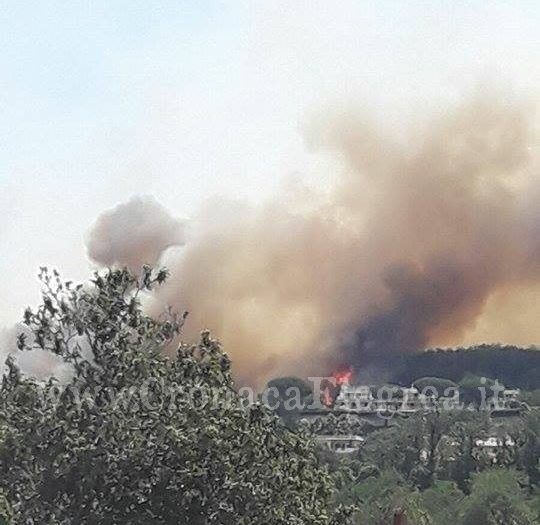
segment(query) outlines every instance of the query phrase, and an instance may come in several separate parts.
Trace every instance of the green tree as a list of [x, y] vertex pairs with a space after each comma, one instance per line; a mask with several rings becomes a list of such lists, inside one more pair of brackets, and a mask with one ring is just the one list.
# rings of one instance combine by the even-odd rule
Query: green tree
[[533, 525], [535, 521], [533, 513], [526, 503], [523, 488], [526, 482], [522, 474], [512, 469], [495, 468], [473, 475], [471, 493], [464, 506], [462, 525]]
[[426, 388], [432, 388], [436, 390], [438, 396], [442, 396], [446, 392], [450, 392], [449, 388], [450, 389], [457, 388], [457, 384], [452, 381], [448, 379], [436, 377], [424, 377], [417, 379], [413, 382], [413, 386], [422, 392]]
[[339, 497], [342, 503], [356, 505], [359, 509], [355, 516], [357, 524], [382, 525], [387, 525], [392, 522], [393, 513], [396, 508], [405, 508], [414, 491], [395, 470], [390, 469], [383, 471], [378, 475], [370, 477], [361, 482], [350, 485], [342, 490]]
[[312, 402], [313, 388], [309, 383], [297, 377], [291, 376], [287, 376], [273, 379], [268, 382], [263, 396], [268, 404], [282, 419], [287, 426], [294, 426], [302, 408], [308, 405]]
[[[418, 507], [424, 515], [429, 517], [433, 525], [456, 525], [456, 517], [459, 513], [460, 506], [465, 496], [457, 487], [454, 482], [444, 481], [437, 481], [433, 486], [419, 494], [419, 502]], [[409, 521], [415, 524], [420, 523], [412, 520]]]
[[479, 377], [467, 372], [459, 382], [460, 392], [460, 401], [466, 404], [470, 404], [479, 407], [493, 396], [493, 392], [492, 388], [496, 386], [496, 380], [484, 377]]
[[0, 387], [0, 419], [4, 433], [0, 448], [0, 485], [12, 507], [15, 523], [66, 524], [147, 524], [151, 523], [244, 525], [263, 522], [269, 524], [314, 524], [343, 523], [345, 510], [331, 507], [333, 488], [328, 471], [319, 464], [313, 444], [303, 436], [286, 430], [264, 406], [246, 403], [233, 389], [229, 358], [206, 332], [197, 345], [180, 344], [175, 356], [169, 359], [164, 353], [178, 337], [184, 317], [168, 312], [156, 319], [143, 314], [140, 298], [165, 280], [167, 272], [144, 268], [138, 279], [123, 269], [96, 274], [88, 286], [75, 286], [61, 281], [58, 275], [42, 268], [43, 300], [37, 311], [27, 310], [23, 319], [32, 335], [18, 337], [19, 349], [43, 349], [59, 356], [74, 369], [72, 377], [64, 386], [52, 379], [44, 384], [23, 376], [12, 360]]
[[399, 509], [404, 512], [408, 523], [416, 525], [449, 525], [454, 522], [443, 520], [447, 515], [440, 506], [446, 506], [449, 515], [455, 510], [458, 502], [463, 495], [453, 487], [430, 489], [422, 493], [409, 484], [392, 468], [373, 475], [359, 482], [353, 483], [342, 489], [339, 495], [339, 501], [346, 504], [355, 504], [359, 509], [356, 514], [356, 523], [364, 525], [387, 525], [391, 523], [395, 511]]
[[525, 416], [524, 428], [522, 432], [523, 443], [518, 452], [518, 464], [520, 468], [526, 472], [529, 478], [531, 485], [540, 485], [540, 415], [538, 411], [533, 411]]
[[466, 411], [454, 411], [452, 415], [451, 423], [448, 428], [444, 438], [439, 445], [438, 479], [447, 479], [455, 482], [460, 490], [465, 493], [469, 493], [469, 483], [471, 475], [479, 469], [479, 460], [475, 450], [475, 444], [478, 439], [485, 438], [489, 431], [490, 424], [489, 417], [486, 413]]

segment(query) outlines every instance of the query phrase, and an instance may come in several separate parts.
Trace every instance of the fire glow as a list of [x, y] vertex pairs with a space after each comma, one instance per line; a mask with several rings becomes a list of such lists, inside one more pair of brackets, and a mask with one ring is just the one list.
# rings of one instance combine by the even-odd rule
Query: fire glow
[[348, 385], [350, 384], [353, 376], [353, 371], [352, 367], [348, 366], [348, 367], [342, 369], [338, 371], [334, 372], [333, 377], [334, 375], [335, 382], [337, 386]]
[[[101, 214], [86, 237], [89, 258], [100, 266], [127, 266], [137, 273], [143, 264], [165, 261], [172, 275], [158, 293], [151, 311], [157, 315], [166, 307], [191, 313], [183, 337], [194, 343], [203, 329], [208, 327], [231, 353], [237, 384], [261, 384], [278, 375], [321, 376], [330, 363], [370, 367], [373, 379], [384, 380], [386, 363], [402, 353], [420, 351], [430, 346], [469, 344], [500, 333], [501, 326], [513, 326], [500, 337], [508, 342], [537, 341], [539, 308], [534, 300], [524, 299], [523, 290], [540, 285], [540, 187], [537, 167], [540, 163], [538, 128], [528, 101], [488, 92], [480, 92], [430, 116], [419, 107], [406, 112], [415, 118], [396, 134], [386, 122], [377, 123], [376, 116], [352, 110], [323, 112], [306, 123], [306, 142], [318, 153], [328, 154], [332, 167], [325, 189], [304, 185], [301, 177], [259, 204], [240, 204], [234, 199], [218, 199], [206, 205], [188, 222], [176, 218], [151, 197], [134, 197]], [[502, 292], [528, 308], [511, 323], [500, 308], [488, 308], [488, 300]]]
[[323, 404], [328, 407], [333, 407], [335, 400], [339, 394], [342, 386], [351, 384], [354, 372], [351, 366], [347, 366], [336, 371], [332, 375], [333, 381], [327, 383], [323, 390], [322, 399]]

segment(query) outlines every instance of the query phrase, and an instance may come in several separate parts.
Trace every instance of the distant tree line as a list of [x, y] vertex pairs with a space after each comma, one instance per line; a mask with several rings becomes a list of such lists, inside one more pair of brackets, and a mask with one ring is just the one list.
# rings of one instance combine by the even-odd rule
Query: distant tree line
[[467, 374], [496, 379], [508, 387], [530, 390], [540, 389], [540, 351], [538, 347], [523, 348], [509, 345], [489, 344], [484, 344], [468, 348], [444, 349], [433, 349], [418, 353], [395, 356], [392, 360], [392, 365], [389, 369], [390, 377], [390, 382], [401, 384], [410, 384], [419, 377], [430, 376], [449, 379], [457, 383]]

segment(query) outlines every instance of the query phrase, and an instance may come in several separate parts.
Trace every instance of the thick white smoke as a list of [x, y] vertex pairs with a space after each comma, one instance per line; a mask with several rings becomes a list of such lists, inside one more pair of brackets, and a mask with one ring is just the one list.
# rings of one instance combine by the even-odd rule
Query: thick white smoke
[[89, 257], [94, 261], [107, 266], [119, 265], [128, 267], [134, 271], [138, 271], [144, 264], [155, 265], [163, 252], [169, 247], [184, 244], [184, 227], [182, 222], [170, 216], [166, 209], [151, 196], [135, 196], [125, 203], [120, 204], [113, 208], [101, 214], [92, 228], [91, 233], [87, 239], [87, 248]]

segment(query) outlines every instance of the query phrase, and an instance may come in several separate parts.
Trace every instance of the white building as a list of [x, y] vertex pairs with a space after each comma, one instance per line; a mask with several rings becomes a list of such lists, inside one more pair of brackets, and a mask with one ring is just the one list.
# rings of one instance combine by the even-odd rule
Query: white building
[[317, 442], [331, 451], [340, 454], [348, 454], [353, 453], [361, 447], [365, 440], [363, 437], [355, 435], [319, 435], [315, 437]]
[[354, 410], [358, 411], [369, 412], [373, 410], [373, 406], [375, 399], [372, 394], [370, 388], [367, 386], [352, 386], [348, 384], [342, 385], [339, 393], [335, 400], [334, 407], [346, 410]]
[[423, 395], [415, 387], [403, 388], [397, 387], [393, 388], [389, 387], [384, 387], [374, 396], [371, 388], [365, 385], [355, 386], [346, 384], [341, 387], [340, 392], [335, 401], [334, 408], [351, 411], [368, 413], [375, 412], [388, 412], [413, 413], [421, 409], [428, 409], [434, 407], [435, 401], [430, 397]]

